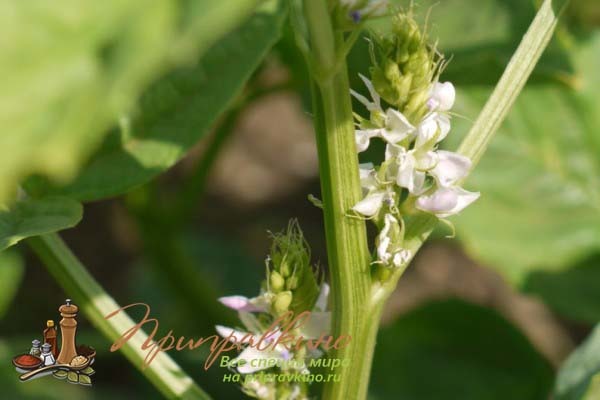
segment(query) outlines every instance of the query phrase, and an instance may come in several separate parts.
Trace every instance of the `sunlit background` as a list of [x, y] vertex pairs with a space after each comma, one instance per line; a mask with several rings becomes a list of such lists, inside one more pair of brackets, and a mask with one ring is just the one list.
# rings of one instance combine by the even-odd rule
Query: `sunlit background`
[[[600, 2], [573, 1], [554, 39], [490, 149], [466, 186], [483, 194], [476, 204], [454, 219], [456, 238], [447, 240], [450, 229], [440, 229], [415, 258], [386, 308], [377, 348], [370, 391], [373, 399], [535, 400], [548, 398], [558, 366], [587, 337], [600, 316], [600, 100]], [[258, 292], [270, 243], [268, 232], [284, 230], [290, 218], [297, 218], [311, 246], [314, 262], [327, 269], [321, 211], [307, 200], [310, 193], [319, 198], [318, 163], [312, 129], [309, 86], [303, 60], [296, 51], [288, 24], [284, 24], [283, 34], [234, 101], [206, 134], [175, 167], [124, 195], [86, 203], [83, 222], [61, 234], [97, 280], [121, 304], [148, 302], [164, 333], [172, 328], [177, 336], [198, 337], [214, 334], [214, 324], [236, 324], [236, 316], [217, 302], [219, 296], [234, 294], [253, 296]], [[49, 377], [21, 385], [9, 359], [28, 350], [32, 339], [40, 337], [47, 319], [59, 320], [58, 307], [68, 297], [24, 244], [0, 255], [0, 399], [104, 399], [161, 398], [159, 394], [122, 354], [109, 352], [110, 343], [80, 314], [78, 342], [94, 346], [98, 352], [93, 388], [70, 385]], [[433, 3], [428, 21], [432, 38], [452, 61], [441, 79], [452, 81], [458, 90], [455, 123], [448, 146], [454, 148], [473, 122], [536, 11], [531, 0], [446, 0], [417, 2], [417, 13], [424, 18]], [[203, 371], [204, 350], [170, 354], [215, 399], [245, 398], [235, 384], [221, 382], [224, 371], [217, 367]], [[194, 78], [210, 72], [213, 89], [229, 90], [218, 65], [199, 69], [193, 59], [182, 67], [165, 66], [135, 84], [169, 99], [171, 87], [158, 80], [164, 76], [183, 76], [197, 92]], [[178, 104], [164, 110], [145, 95], [132, 115], [152, 109], [157, 115], [143, 116], [143, 126], [166, 124], [196, 126], [190, 106], [206, 104], [213, 98], [197, 102], [189, 92]], [[369, 60], [366, 41], [361, 40], [350, 57], [349, 69], [354, 89], [362, 90], [357, 73], [368, 73]], [[55, 82], [86, 71], [71, 63], [41, 82], [50, 92]], [[84, 166], [101, 157], [118, 133], [94, 148]], [[214, 44], [206, 56], [230, 47], [234, 32]], [[52, 182], [54, 188], [69, 185], [81, 172]], [[117, 163], [115, 173], [127, 174], [137, 166]], [[10, 25], [15, 41], [27, 27]], [[111, 52], [111, 48], [94, 48], [99, 57]], [[57, 165], [63, 156], [60, 147], [53, 149]], [[42, 186], [36, 177], [29, 179], [31, 189]], [[70, 17], [84, 19], [73, 5]], [[98, 125], [104, 130], [115, 124], [101, 120]], [[221, 61], [233, 65], [238, 61], [231, 56]], [[49, 60], [60, 55], [37, 52]], [[143, 55], [144, 45], [129, 50]], [[29, 99], [21, 98], [18, 106], [26, 108]], [[0, 135], [11, 136], [10, 124]], [[0, 108], [12, 107], [4, 97]], [[29, 37], [25, 44], [44, 40]], [[26, 21], [15, 17], [13, 25]], [[386, 26], [383, 19], [373, 25]]]

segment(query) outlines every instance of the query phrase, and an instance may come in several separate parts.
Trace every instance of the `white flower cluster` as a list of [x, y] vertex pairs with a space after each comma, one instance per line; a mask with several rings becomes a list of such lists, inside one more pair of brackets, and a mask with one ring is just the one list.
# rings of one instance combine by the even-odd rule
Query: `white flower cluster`
[[376, 218], [385, 222], [378, 238], [378, 262], [388, 266], [400, 266], [410, 259], [410, 252], [401, 248], [404, 226], [398, 208], [401, 199], [405, 204], [412, 204], [417, 209], [444, 218], [458, 213], [478, 198], [480, 193], [466, 191], [459, 186], [461, 180], [467, 176], [472, 164], [470, 159], [459, 154], [443, 150], [438, 150], [438, 144], [448, 135], [451, 126], [449, 112], [455, 101], [455, 89], [450, 82], [434, 82], [431, 87], [429, 97], [426, 104], [428, 111], [418, 124], [414, 125], [398, 110], [391, 108], [383, 110], [380, 97], [369, 80], [361, 74], [361, 78], [369, 90], [372, 100], [352, 91], [353, 96], [363, 104], [370, 112], [369, 120], [358, 117], [358, 126], [356, 132], [356, 145], [359, 152], [365, 151], [369, 147], [371, 139], [380, 138], [386, 143], [385, 160], [377, 169], [371, 164], [360, 164], [361, 184], [366, 196], [352, 208], [355, 212], [367, 218]]
[[[320, 357], [322, 352], [316, 349], [300, 354], [296, 353], [296, 348], [279, 342], [280, 336], [290, 334], [283, 331], [284, 327], [278, 327], [278, 331], [270, 332], [268, 327], [263, 318], [258, 318], [256, 314], [269, 314], [273, 299], [273, 294], [264, 291], [259, 297], [250, 298], [238, 295], [228, 296], [219, 298], [220, 302], [227, 307], [236, 311], [245, 329], [241, 330], [219, 325], [215, 327], [220, 336], [237, 344], [244, 344], [244, 348], [234, 361], [237, 366], [236, 371], [241, 374], [252, 374], [265, 369], [272, 368], [272, 362], [276, 360], [278, 364], [284, 364], [286, 372], [296, 372], [302, 374], [309, 374], [305, 360]], [[319, 294], [309, 318], [299, 329], [298, 336], [308, 340], [317, 339], [325, 332], [329, 332], [331, 323], [331, 313], [327, 310], [328, 298], [330, 289], [328, 283], [322, 283]], [[278, 398], [276, 385], [272, 382], [264, 382], [256, 380], [243, 380], [243, 388], [246, 393], [261, 400], [269, 400]], [[257, 349], [252, 343], [257, 343], [268, 334], [267, 342], [275, 345], [264, 350]], [[291, 389], [296, 395], [287, 398], [294, 399], [305, 399], [301, 394], [300, 386], [293, 384]], [[298, 359], [302, 362], [292, 362]]]

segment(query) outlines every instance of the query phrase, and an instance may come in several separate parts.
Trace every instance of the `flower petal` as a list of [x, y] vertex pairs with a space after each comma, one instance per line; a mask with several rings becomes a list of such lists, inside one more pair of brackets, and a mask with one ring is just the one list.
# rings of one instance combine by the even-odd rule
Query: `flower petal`
[[480, 192], [470, 192], [461, 188], [455, 188], [458, 194], [458, 199], [457, 204], [451, 211], [451, 212], [446, 215], [440, 215], [441, 217], [445, 217], [459, 213], [461, 211], [472, 203], [480, 197]]
[[425, 118], [419, 125], [417, 129], [417, 136], [415, 144], [415, 149], [419, 149], [428, 142], [436, 135], [439, 128], [436, 117], [438, 113], [432, 113]]
[[458, 196], [456, 192], [449, 188], [440, 188], [432, 194], [427, 196], [420, 196], [416, 202], [416, 206], [418, 209], [438, 215], [440, 213], [446, 213], [453, 209], [457, 204], [458, 200]]
[[428, 196], [422, 196], [417, 199], [416, 206], [420, 210], [432, 213], [441, 218], [444, 218], [458, 213], [478, 198], [480, 194], [477, 192], [470, 192], [458, 187], [452, 187], [450, 188], [439, 188], [432, 194]]
[[281, 354], [277, 351], [271, 349], [271, 347], [265, 350], [259, 350], [253, 347], [246, 347], [234, 361], [244, 360], [245, 362], [237, 368], [238, 372], [242, 374], [247, 374], [252, 373], [269, 368], [268, 363], [266, 362], [260, 362], [260, 360], [275, 359], [282, 359]]
[[437, 82], [433, 85], [430, 96], [430, 101], [428, 101], [428, 105], [434, 107], [430, 109], [433, 109], [443, 111], [449, 111], [452, 107], [455, 101], [455, 88], [451, 82], [447, 82], [441, 83]]
[[378, 186], [377, 181], [375, 177], [375, 171], [372, 163], [366, 163], [362, 164], [359, 164], [359, 174], [361, 186], [366, 192], [365, 194], [374, 189]]
[[330, 333], [331, 327], [331, 312], [312, 312], [309, 319], [307, 320], [301, 328], [301, 332], [302, 336], [308, 339], [318, 339], [322, 335], [326, 335]]
[[392, 143], [388, 143], [386, 146], [385, 155], [385, 160], [387, 161], [393, 158], [401, 159], [407, 152], [405, 148], [401, 146]]
[[355, 130], [355, 138], [357, 150], [358, 153], [365, 151], [369, 147], [370, 143], [370, 139], [374, 137], [381, 136], [383, 129], [370, 129], [366, 130]]
[[221, 297], [217, 300], [227, 307], [238, 311], [255, 312], [259, 312], [266, 311], [261, 307], [253, 303], [252, 300], [244, 296], [235, 295], [233, 296], [229, 296]]
[[244, 342], [244, 343], [248, 343], [250, 338], [254, 339], [254, 335], [249, 333], [236, 330], [232, 328], [219, 325], [215, 327], [219, 335], [228, 340], [232, 342], [240, 344]]
[[382, 205], [385, 196], [385, 192], [381, 191], [376, 191], [369, 194], [362, 200], [355, 205], [352, 209], [357, 212], [367, 217], [372, 217], [378, 212]]
[[318, 311], [326, 311], [328, 304], [328, 298], [330, 291], [330, 286], [325, 282], [324, 281], [321, 285], [320, 291], [317, 300], [315, 304], [314, 309]]
[[371, 81], [363, 75], [359, 73], [359, 76], [364, 83], [368, 90], [372, 99], [373, 99], [373, 103], [372, 103], [374, 107], [373, 109], [369, 109], [369, 111], [378, 111], [376, 110], [382, 111], [381, 106], [380, 97], [376, 90], [375, 89]]
[[416, 129], [400, 111], [389, 108], [386, 113], [387, 121], [386, 128], [380, 135], [389, 143], [396, 143], [410, 136]]
[[430, 172], [430, 174], [435, 177], [436, 180], [441, 187], [449, 187], [456, 184], [461, 179], [467, 176], [472, 164], [469, 158], [456, 153], [440, 150], [437, 152], [439, 159], [437, 164]]
[[393, 265], [396, 267], [400, 267], [410, 260], [411, 254], [412, 253], [408, 250], [404, 249], [401, 249], [395, 253], [393, 259]]

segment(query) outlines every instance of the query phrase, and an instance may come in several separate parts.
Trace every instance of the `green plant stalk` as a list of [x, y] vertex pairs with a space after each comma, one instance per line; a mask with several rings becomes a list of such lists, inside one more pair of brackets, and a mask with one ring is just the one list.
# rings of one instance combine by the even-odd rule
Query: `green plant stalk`
[[[74, 299], [88, 320], [110, 340], [114, 342], [127, 330], [136, 324], [125, 312], [121, 312], [108, 320], [103, 318], [120, 307], [100, 286], [57, 234], [48, 234], [27, 239], [28, 244], [43, 262], [50, 273], [68, 295]], [[148, 368], [142, 369], [143, 361], [147, 353], [141, 350], [141, 346], [148, 336], [144, 332], [139, 332], [120, 349], [128, 360], [145, 375], [145, 376], [166, 398], [173, 399], [206, 400], [211, 398], [165, 353], [161, 351]]]
[[370, 261], [364, 221], [347, 217], [347, 212], [361, 199], [361, 190], [358, 172], [358, 158], [355, 145], [353, 119], [346, 65], [338, 62], [337, 51], [343, 43], [343, 37], [334, 34], [327, 8], [327, 2], [320, 0], [306, 0], [303, 6], [311, 43], [311, 53], [309, 57], [312, 61], [314, 83], [312, 88], [314, 117], [320, 167], [320, 174], [330, 277], [332, 290], [333, 336], [350, 335], [352, 339], [347, 347], [338, 350], [328, 356], [351, 361], [350, 365], [341, 367], [335, 371], [340, 377], [340, 382], [326, 384], [322, 398], [343, 400], [364, 398], [367, 392], [375, 335], [367, 333], [373, 322], [369, 320], [376, 317], [369, 300], [371, 282]]

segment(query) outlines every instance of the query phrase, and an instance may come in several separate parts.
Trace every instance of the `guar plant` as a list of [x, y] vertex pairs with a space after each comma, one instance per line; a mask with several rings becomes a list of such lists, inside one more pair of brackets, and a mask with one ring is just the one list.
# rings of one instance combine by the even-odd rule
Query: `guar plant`
[[[382, 309], [407, 267], [438, 223], [453, 228], [452, 217], [486, 194], [477, 187], [463, 188], [516, 100], [550, 40], [566, 1], [544, 0], [488, 100], [458, 148], [451, 150], [441, 142], [455, 134], [453, 105], [461, 90], [443, 77], [447, 65], [458, 60], [446, 58], [414, 5], [377, 0], [204, 1], [196, 3], [163, 0], [152, 6], [141, 1], [113, 2], [111, 12], [84, 14], [78, 22], [55, 10], [50, 18], [58, 28], [36, 33], [58, 48], [65, 32], [81, 41], [81, 49], [65, 55], [67, 62], [50, 69], [47, 76], [6, 82], [14, 98], [33, 102], [27, 110], [3, 105], [1, 119], [14, 134], [0, 136], [0, 146], [8, 148], [20, 139], [29, 151], [5, 153], [0, 161], [0, 201], [4, 204], [0, 218], [1, 249], [25, 239], [69, 297], [76, 299], [84, 315], [108, 338], [114, 341], [135, 322], [123, 312], [106, 320], [105, 316], [120, 308], [55, 232], [76, 225], [82, 215], [81, 203], [127, 193], [174, 165], [216, 121], [217, 115], [227, 112], [197, 169], [171, 207], [161, 207], [163, 194], [152, 188], [128, 194], [127, 203], [140, 222], [147, 248], [161, 261], [166, 253], [179, 254], [172, 233], [188, 219], [206, 185], [206, 174], [244, 105], [265, 93], [253, 89], [253, 74], [286, 25], [307, 68], [312, 112], [318, 152], [321, 195], [312, 202], [322, 210], [327, 246], [326, 267], [314, 267], [306, 237], [295, 220], [281, 233], [271, 235], [272, 246], [265, 262], [265, 278], [253, 298], [233, 294], [219, 299], [223, 306], [236, 311], [239, 321], [215, 326], [220, 337], [239, 346], [230, 370], [243, 376], [238, 381], [245, 395], [264, 400], [321, 398], [328, 400], [366, 399]], [[206, 399], [211, 397], [164, 352], [160, 352], [153, 363], [141, 371], [167, 398]], [[198, 296], [193, 273], [186, 269], [184, 257], [174, 257], [179, 261], [167, 267], [185, 293]], [[135, 367], [143, 368], [145, 333], [139, 332], [121, 349]], [[339, 359], [332, 379], [313, 384], [310, 360]], [[366, 41], [370, 55], [366, 71], [348, 70], [348, 56], [359, 41]], [[284, 332], [282, 327], [297, 315], [308, 315], [304, 322]], [[7, 52], [15, 66], [22, 60], [22, 48], [15, 46]], [[268, 381], [253, 378], [258, 371], [271, 371], [278, 377]], [[282, 335], [298, 337], [293, 347], [277, 344]], [[224, 35], [253, 11], [253, 17], [233, 34]], [[48, 51], [31, 33], [32, 52]], [[361, 153], [368, 151], [375, 162], [359, 163]], [[252, 346], [269, 333], [264, 350]], [[54, 121], [52, 134], [42, 132], [48, 121]], [[88, 34], [77, 37], [81, 25], [90, 28]], [[202, 62], [193, 66], [192, 58], [203, 54]], [[333, 339], [348, 338], [342, 345], [332, 344]], [[368, 223], [376, 234], [366, 235]], [[147, 207], [155, 198], [158, 208]], [[128, 49], [141, 49], [132, 56]], [[246, 34], [255, 40], [243, 42]], [[349, 81], [362, 82], [351, 88]]]

